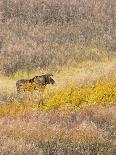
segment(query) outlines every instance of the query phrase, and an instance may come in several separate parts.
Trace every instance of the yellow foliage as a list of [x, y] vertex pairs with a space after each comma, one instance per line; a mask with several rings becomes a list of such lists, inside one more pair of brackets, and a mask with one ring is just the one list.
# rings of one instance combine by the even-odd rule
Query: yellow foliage
[[[38, 94], [38, 93], [32, 96], [31, 97], [28, 101], [24, 103], [20, 103], [20, 101], [14, 102], [16, 103], [11, 103], [7, 105], [1, 105], [0, 108], [0, 116], [13, 115], [21, 114], [22, 112], [27, 110], [34, 109], [40, 111], [47, 111], [55, 109], [63, 108], [69, 106], [76, 110], [77, 109], [84, 108], [84, 107], [100, 105], [105, 106], [116, 105], [116, 80], [109, 80], [111, 81], [97, 82], [93, 85], [85, 86], [81, 87], [76, 85], [68, 85], [65, 87], [57, 89], [59, 90], [53, 91], [51, 87], [47, 87], [44, 93], [45, 94]], [[31, 93], [29, 96], [30, 97]]]
[[105, 106], [112, 105], [116, 104], [116, 81], [114, 80], [115, 81], [95, 82], [97, 83], [93, 86], [80, 87], [76, 86], [70, 86], [70, 85], [56, 91], [51, 97], [47, 99], [44, 108], [45, 110], [56, 109], [61, 107], [67, 105], [67, 104], [75, 107], [75, 108], [79, 108], [96, 105], [100, 104], [101, 105]]
[[22, 86], [22, 90], [27, 91], [31, 91], [38, 90], [43, 91], [45, 89], [45, 85], [43, 85], [35, 82], [33, 83], [27, 83]]

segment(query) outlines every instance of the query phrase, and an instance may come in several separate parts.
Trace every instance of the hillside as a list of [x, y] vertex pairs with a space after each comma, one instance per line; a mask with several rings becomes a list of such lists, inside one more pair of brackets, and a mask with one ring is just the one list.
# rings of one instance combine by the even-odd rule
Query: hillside
[[[116, 155], [116, 0], [0, 0], [0, 155]], [[16, 81], [24, 79], [18, 83], [20, 88], [23, 82], [23, 89], [31, 91], [25, 91], [17, 92], [16, 85]], [[55, 85], [49, 78], [45, 78], [49, 74], [55, 81]], [[37, 77], [43, 75], [45, 80], [41, 76], [37, 82]], [[25, 79], [27, 79], [27, 84], [24, 84]], [[35, 89], [42, 87], [44, 89]], [[52, 84], [46, 85], [51, 82]]]

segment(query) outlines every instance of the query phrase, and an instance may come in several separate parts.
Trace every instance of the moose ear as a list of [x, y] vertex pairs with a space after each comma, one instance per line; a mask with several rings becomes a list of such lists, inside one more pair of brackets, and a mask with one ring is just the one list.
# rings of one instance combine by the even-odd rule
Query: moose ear
[[51, 84], [55, 84], [55, 81], [51, 78], [50, 77], [50, 82]]

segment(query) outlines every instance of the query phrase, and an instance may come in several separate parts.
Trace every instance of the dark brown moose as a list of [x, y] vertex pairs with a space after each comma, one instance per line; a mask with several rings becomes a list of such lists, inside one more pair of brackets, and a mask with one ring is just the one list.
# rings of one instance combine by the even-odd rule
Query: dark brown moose
[[17, 81], [16, 83], [17, 91], [18, 93], [26, 91], [30, 91], [37, 90], [44, 91], [44, 90], [46, 86], [46, 85], [50, 84], [54, 84], [56, 82], [50, 77], [54, 75], [51, 74], [46, 74], [39, 76], [35, 76], [34, 78], [30, 79], [22, 79]]

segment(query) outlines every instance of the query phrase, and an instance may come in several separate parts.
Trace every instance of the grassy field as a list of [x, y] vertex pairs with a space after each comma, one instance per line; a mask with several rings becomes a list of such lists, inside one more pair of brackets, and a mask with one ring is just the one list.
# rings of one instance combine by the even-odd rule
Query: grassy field
[[17, 94], [15, 84], [17, 79], [24, 78], [29, 78], [39, 74], [48, 72], [49, 71], [33, 72], [28, 73], [19, 71], [14, 76], [10, 77], [5, 77], [1, 76], [0, 81], [1, 88], [0, 89], [0, 126], [1, 130], [0, 135], [0, 153], [5, 155], [9, 154], [48, 155], [71, 155], [71, 154], [75, 155], [79, 154], [80, 155], [84, 154], [85, 155], [115, 155], [116, 149], [116, 69], [116, 59], [114, 58], [111, 60], [97, 63], [91, 61], [79, 64], [78, 67], [59, 67], [55, 70], [53, 70], [54, 78], [56, 82], [55, 86], [50, 86], [46, 87], [44, 94], [39, 94], [38, 92]]
[[[0, 0], [0, 155], [116, 155], [116, 0]], [[45, 73], [54, 74], [53, 78], [56, 82], [55, 85], [48, 85], [43, 93], [37, 91], [21, 93], [19, 95], [16, 90], [16, 81], [20, 79], [28, 79], [38, 75], [47, 74]]]

